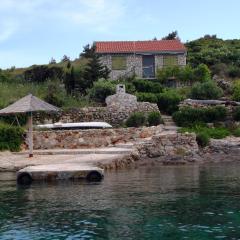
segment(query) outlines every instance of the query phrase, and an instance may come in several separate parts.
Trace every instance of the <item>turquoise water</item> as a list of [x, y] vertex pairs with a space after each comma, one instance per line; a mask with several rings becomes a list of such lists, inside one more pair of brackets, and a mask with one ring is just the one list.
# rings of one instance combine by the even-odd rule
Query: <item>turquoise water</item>
[[64, 182], [56, 184], [35, 184], [27, 189], [17, 188], [14, 182], [0, 182], [0, 239], [52, 239], [172, 239], [240, 239], [240, 163], [229, 163], [227, 164], [218, 164], [201, 167], [196, 166], [176, 167], [159, 167], [155, 166], [109, 173], [105, 176], [105, 180], [101, 183], [90, 184], [85, 182]]

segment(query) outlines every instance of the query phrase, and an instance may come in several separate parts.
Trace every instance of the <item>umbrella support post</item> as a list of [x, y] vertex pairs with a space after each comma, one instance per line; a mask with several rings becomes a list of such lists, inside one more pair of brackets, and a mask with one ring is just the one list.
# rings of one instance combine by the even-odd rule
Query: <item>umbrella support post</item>
[[29, 130], [28, 134], [29, 148], [29, 158], [32, 158], [33, 156], [33, 124], [32, 117], [32, 113], [30, 113], [30, 115], [28, 119], [28, 126]]

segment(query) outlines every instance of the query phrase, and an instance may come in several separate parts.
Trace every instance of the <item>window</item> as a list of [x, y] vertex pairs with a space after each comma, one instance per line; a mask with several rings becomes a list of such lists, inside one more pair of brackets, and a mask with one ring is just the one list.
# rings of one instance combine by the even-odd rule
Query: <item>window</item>
[[125, 56], [112, 56], [112, 70], [126, 70], [127, 67], [126, 58]]
[[177, 56], [167, 55], [165, 56], [163, 56], [163, 65], [166, 66], [174, 66], [178, 65], [178, 58]]

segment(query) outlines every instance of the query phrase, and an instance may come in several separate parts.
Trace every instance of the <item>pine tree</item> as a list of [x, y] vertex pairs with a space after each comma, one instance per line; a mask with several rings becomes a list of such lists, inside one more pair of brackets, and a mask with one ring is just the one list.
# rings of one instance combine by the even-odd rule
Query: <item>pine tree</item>
[[70, 60], [70, 58], [66, 55], [64, 55], [61, 61], [62, 62], [69, 62]]
[[56, 64], [56, 60], [53, 58], [52, 57], [49, 63], [50, 64]]
[[81, 88], [83, 92], [86, 92], [86, 89], [92, 87], [94, 82], [101, 78], [107, 79], [109, 75], [110, 71], [109, 70], [106, 66], [102, 65], [100, 59], [99, 55], [96, 52], [96, 47], [94, 44], [91, 48], [88, 44], [84, 49], [82, 56], [86, 57], [88, 60], [87, 66], [86, 67], [83, 73], [83, 82]]
[[75, 86], [75, 82], [74, 67], [71, 67], [71, 69], [67, 71], [65, 75], [64, 84], [66, 91], [68, 95], [72, 95], [74, 94]]
[[166, 37], [162, 38], [162, 40], [173, 40], [178, 39], [178, 32], [176, 31], [172, 31], [174, 32], [169, 33]]

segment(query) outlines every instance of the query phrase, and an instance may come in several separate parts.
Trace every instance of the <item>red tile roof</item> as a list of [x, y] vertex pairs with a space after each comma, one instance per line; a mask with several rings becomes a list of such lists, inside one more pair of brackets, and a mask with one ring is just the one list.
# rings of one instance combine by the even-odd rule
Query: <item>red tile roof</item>
[[144, 52], [169, 52], [167, 51], [174, 52], [185, 52], [186, 50], [185, 46], [178, 40], [154, 40], [150, 41], [122, 41], [102, 42], [95, 42], [96, 46], [96, 49], [97, 53], [130, 53], [137, 52], [135, 53]]

